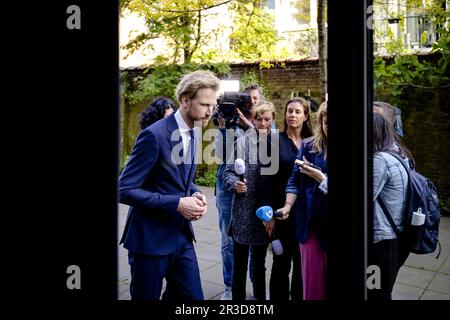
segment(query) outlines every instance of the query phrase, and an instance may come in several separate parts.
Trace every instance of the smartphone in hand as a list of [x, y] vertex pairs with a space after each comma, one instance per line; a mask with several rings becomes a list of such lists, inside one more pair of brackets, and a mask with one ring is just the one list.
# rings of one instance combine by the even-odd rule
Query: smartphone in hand
[[309, 166], [318, 170], [321, 171], [321, 168], [320, 167], [315, 165], [311, 163], [308, 164], [301, 160], [297, 159], [295, 160], [295, 164], [301, 166], [299, 167]]

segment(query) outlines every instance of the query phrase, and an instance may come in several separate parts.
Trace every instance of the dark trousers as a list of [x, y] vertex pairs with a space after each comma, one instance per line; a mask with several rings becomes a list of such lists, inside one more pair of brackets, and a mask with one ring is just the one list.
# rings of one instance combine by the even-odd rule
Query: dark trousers
[[[298, 242], [294, 239], [291, 241], [282, 239], [281, 241], [283, 246], [283, 254], [278, 256], [273, 253], [273, 261], [270, 279], [270, 301], [287, 301], [290, 299], [294, 301], [299, 301], [303, 300], [303, 290], [301, 272], [301, 265], [300, 252]], [[291, 263], [293, 266], [291, 282], [289, 279], [291, 268]]]
[[161, 295], [163, 280], [165, 277], [167, 285], [161, 300], [172, 302], [199, 300], [204, 300], [197, 260], [194, 248], [192, 242], [187, 239], [185, 235], [181, 233], [179, 239], [178, 248], [174, 253], [162, 256], [151, 256], [140, 254], [133, 252], [129, 252], [128, 256], [131, 269], [131, 278], [130, 291], [132, 300], [159, 300]]
[[380, 278], [381, 289], [368, 289], [368, 300], [392, 300], [392, 291], [400, 268], [405, 262], [409, 255], [409, 251], [405, 250], [398, 239], [391, 239], [389, 240], [383, 240], [373, 244], [372, 245], [369, 252], [369, 265], [377, 265], [380, 269], [381, 280]]
[[[250, 246], [241, 244], [233, 240], [234, 248], [233, 246], [234, 256], [233, 276], [232, 285], [232, 292], [233, 300], [241, 301], [246, 299], [246, 283], [248, 259]], [[255, 245], [251, 246], [253, 251], [251, 256], [253, 260], [252, 266], [253, 268], [253, 285], [255, 297], [258, 300], [266, 300], [265, 269], [265, 261], [268, 245]]]

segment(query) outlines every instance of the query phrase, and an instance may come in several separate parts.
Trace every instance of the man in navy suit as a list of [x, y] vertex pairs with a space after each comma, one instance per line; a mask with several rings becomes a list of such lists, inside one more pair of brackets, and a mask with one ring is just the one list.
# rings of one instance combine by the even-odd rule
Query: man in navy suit
[[219, 79], [210, 71], [196, 71], [184, 76], [176, 88], [176, 95], [180, 105], [179, 110], [168, 117], [158, 121], [140, 132], [136, 140], [131, 156], [120, 178], [119, 185], [120, 202], [130, 206], [125, 228], [121, 241], [127, 250], [131, 272], [130, 294], [133, 300], [156, 300], [160, 299], [164, 277], [167, 283], [162, 299], [172, 302], [198, 300], [204, 300], [195, 250], [192, 242], [195, 238], [191, 222], [200, 219], [207, 211], [206, 198], [193, 183], [195, 172], [195, 156], [201, 135], [200, 122], [203, 127], [207, 125], [217, 101], [217, 93], [219, 89]]

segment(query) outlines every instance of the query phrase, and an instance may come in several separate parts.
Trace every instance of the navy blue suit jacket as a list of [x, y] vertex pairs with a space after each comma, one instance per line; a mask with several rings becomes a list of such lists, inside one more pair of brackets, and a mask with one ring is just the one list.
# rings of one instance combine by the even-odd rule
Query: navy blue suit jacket
[[[297, 197], [296, 226], [296, 238], [301, 243], [305, 243], [311, 230], [315, 232], [321, 248], [326, 252], [328, 251], [329, 240], [328, 209], [328, 197], [318, 188], [319, 184], [315, 179], [301, 173], [298, 165], [294, 165], [291, 177], [289, 178], [286, 189], [286, 193], [295, 193], [299, 196]], [[310, 162], [320, 167], [322, 172], [328, 174], [327, 162], [324, 158], [324, 153], [318, 153], [312, 152], [313, 145], [311, 137], [302, 141], [300, 149], [296, 159], [303, 160], [303, 155]]]
[[182, 142], [181, 135], [175, 135], [179, 140], [171, 141], [172, 132], [179, 128], [173, 114], [168, 117], [157, 122], [141, 131], [137, 138], [130, 158], [120, 177], [119, 184], [119, 202], [130, 206], [126, 224], [121, 241], [125, 248], [133, 252], [149, 255], [165, 255], [175, 252], [180, 232], [185, 232], [190, 237], [195, 240], [191, 222], [185, 219], [177, 210], [180, 198], [189, 196], [199, 190], [193, 183], [195, 172], [195, 164], [193, 167], [187, 180], [184, 175], [184, 164], [176, 164], [171, 157], [172, 149]]

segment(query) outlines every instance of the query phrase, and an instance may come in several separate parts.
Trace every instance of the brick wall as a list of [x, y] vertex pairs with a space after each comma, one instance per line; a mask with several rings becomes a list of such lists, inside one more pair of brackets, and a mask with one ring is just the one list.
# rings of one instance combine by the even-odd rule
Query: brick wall
[[270, 98], [274, 103], [286, 101], [292, 97], [298, 96], [309, 95], [319, 98], [320, 96], [319, 70], [318, 59], [307, 59], [309, 60], [291, 61], [286, 62], [284, 67], [276, 66], [270, 69], [259, 70], [259, 64], [231, 64], [232, 74], [230, 79], [240, 79], [246, 71], [254, 70], [259, 73], [260, 77], [268, 89], [270, 94]]

